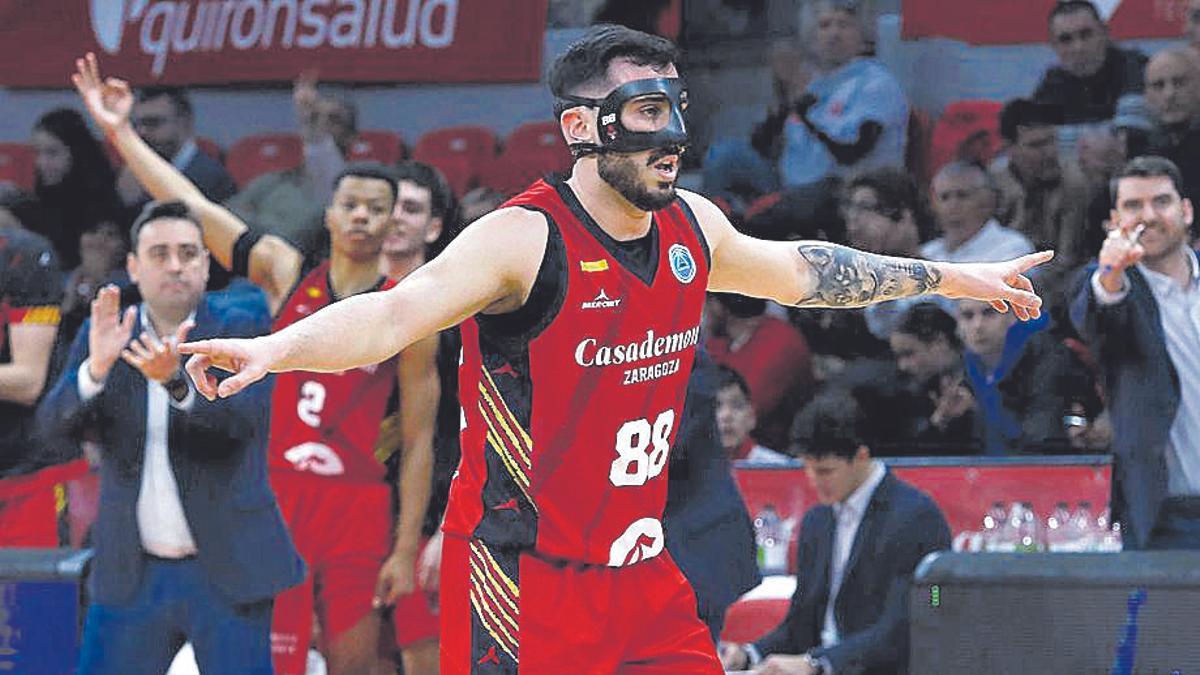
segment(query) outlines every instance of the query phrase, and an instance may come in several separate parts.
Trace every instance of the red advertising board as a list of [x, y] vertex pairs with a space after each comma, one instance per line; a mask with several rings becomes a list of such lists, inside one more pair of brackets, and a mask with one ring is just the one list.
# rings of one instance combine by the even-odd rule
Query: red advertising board
[[[1107, 505], [1111, 488], [1111, 465], [1103, 463], [1016, 464], [1004, 463], [891, 467], [895, 475], [929, 494], [941, 508], [954, 534], [979, 529], [984, 515], [994, 502], [1003, 502], [1006, 507], [1014, 501], [1029, 501], [1038, 515], [1043, 518], [1051, 512], [1058, 501], [1067, 501], [1073, 509], [1079, 501], [1090, 501], [1096, 514]], [[753, 515], [770, 502], [785, 519], [794, 517], [797, 528], [805, 510], [819, 503], [802, 468], [748, 468], [736, 470], [737, 483]]]
[[382, 82], [473, 82], [538, 81], [546, 23], [547, 2], [519, 0], [0, 0], [0, 86], [68, 87], [74, 59], [88, 51], [96, 51], [106, 72], [119, 75], [135, 84], [218, 84], [291, 80], [304, 70], [315, 69], [323, 81]]
[[[905, 0], [903, 4], [903, 38], [910, 39], [929, 37], [943, 37], [981, 45], [1040, 43], [1048, 41], [1047, 16], [1057, 0]], [[1188, 0], [1092, 0], [1102, 16], [1108, 19], [1112, 35], [1119, 39], [1142, 38], [1175, 38], [1181, 35]]]

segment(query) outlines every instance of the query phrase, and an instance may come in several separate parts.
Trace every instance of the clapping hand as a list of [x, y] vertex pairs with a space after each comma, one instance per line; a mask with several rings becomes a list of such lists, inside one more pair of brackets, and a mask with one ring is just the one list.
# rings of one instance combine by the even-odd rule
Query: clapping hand
[[133, 340], [121, 354], [122, 359], [149, 380], [164, 384], [170, 380], [180, 371], [180, 354], [177, 346], [184, 342], [194, 323], [186, 320], [178, 328], [175, 334], [161, 341], [149, 332], [143, 331], [138, 339]]

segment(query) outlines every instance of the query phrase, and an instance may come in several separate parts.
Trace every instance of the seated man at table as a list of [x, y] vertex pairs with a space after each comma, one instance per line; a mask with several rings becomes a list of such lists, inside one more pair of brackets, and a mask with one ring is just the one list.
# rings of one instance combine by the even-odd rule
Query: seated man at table
[[863, 412], [851, 395], [834, 390], [821, 395], [798, 418], [792, 432], [794, 453], [803, 458], [808, 477], [821, 503], [804, 514], [798, 545], [799, 583], [786, 617], [775, 630], [751, 645], [725, 644], [720, 652], [726, 669], [751, 668], [764, 675], [812, 675], [820, 673], [878, 675], [908, 672], [908, 594], [914, 568], [929, 552], [951, 548], [951, 534], [945, 518], [931, 498], [891, 474], [880, 461], [873, 459], [863, 432]]

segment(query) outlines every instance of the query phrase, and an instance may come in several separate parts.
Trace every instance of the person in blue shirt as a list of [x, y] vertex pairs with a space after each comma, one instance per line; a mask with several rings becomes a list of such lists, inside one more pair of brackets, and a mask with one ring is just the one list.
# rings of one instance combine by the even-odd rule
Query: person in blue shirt
[[[856, 0], [821, 0], [805, 5], [803, 21], [807, 44], [811, 44], [817, 72], [799, 92], [794, 85], [780, 88], [780, 103], [776, 111], [755, 131], [750, 143], [739, 139], [714, 143], [705, 160], [705, 191], [736, 201], [749, 191], [769, 192], [780, 189], [817, 196], [850, 172], [879, 167], [900, 167], [904, 164], [909, 107], [900, 84], [878, 60], [866, 56], [865, 13]], [[777, 80], [790, 82], [785, 73], [776, 73]]]

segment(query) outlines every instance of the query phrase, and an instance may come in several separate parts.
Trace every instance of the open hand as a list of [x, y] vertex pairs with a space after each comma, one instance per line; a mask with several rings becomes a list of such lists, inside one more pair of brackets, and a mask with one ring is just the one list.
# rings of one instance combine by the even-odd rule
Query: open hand
[[121, 354], [122, 359], [149, 380], [164, 384], [173, 378], [179, 370], [180, 356], [178, 345], [184, 342], [188, 333], [194, 326], [193, 322], [187, 321], [180, 325], [175, 334], [164, 341], [159, 340], [148, 332], [143, 332], [138, 339], [133, 340]]
[[1004, 262], [943, 264], [944, 277], [939, 292], [949, 298], [970, 298], [990, 303], [997, 311], [1007, 312], [1010, 306], [1018, 319], [1023, 321], [1040, 318], [1042, 301], [1033, 291], [1032, 282], [1024, 275], [1029, 269], [1053, 259], [1053, 251], [1042, 251]]
[[130, 339], [137, 314], [136, 307], [129, 306], [122, 317], [120, 310], [120, 291], [115, 285], [109, 284], [100, 290], [95, 299], [91, 300], [91, 318], [88, 336], [89, 355], [88, 360], [89, 375], [97, 382], [103, 382]]
[[134, 100], [132, 92], [127, 82], [116, 78], [109, 78], [102, 80], [96, 57], [90, 51], [84, 58], [76, 59], [77, 72], [71, 76], [71, 80], [92, 117], [108, 136], [128, 124]]

